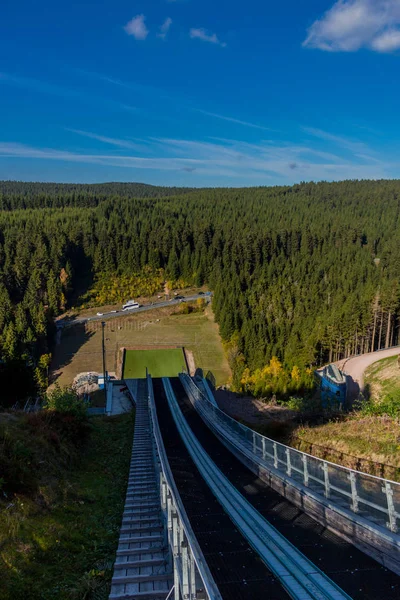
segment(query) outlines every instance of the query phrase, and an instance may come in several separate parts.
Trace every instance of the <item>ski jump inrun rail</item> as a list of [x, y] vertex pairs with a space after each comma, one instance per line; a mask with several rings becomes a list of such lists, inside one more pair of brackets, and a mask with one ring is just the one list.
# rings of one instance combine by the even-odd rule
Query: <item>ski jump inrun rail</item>
[[[353, 594], [354, 585], [341, 585], [340, 573], [331, 578], [292, 543], [238, 489], [226, 472], [221, 471], [199, 441], [182, 411], [182, 400], [175, 395], [179, 388], [207, 428], [210, 436], [217, 439], [244, 465], [270, 486], [271, 494], [276, 490], [329, 529], [336, 530], [345, 539], [398, 573], [400, 538], [397, 533], [400, 506], [397, 502], [398, 484], [367, 476], [369, 497], [360, 496], [356, 472], [344, 468], [344, 475], [336, 475], [331, 464], [286, 447], [256, 433], [240, 424], [218, 409], [186, 373], [172, 383], [168, 378], [153, 381], [148, 375], [145, 394], [138, 398], [141, 418], [141, 446], [145, 434], [152, 448], [155, 473], [155, 496], [150, 500], [158, 499], [160, 527], [157, 520], [158, 541], [163, 559], [156, 570], [143, 560], [143, 573], [129, 570], [135, 561], [127, 557], [126, 572], [120, 558], [116, 564], [111, 599], [132, 600], [162, 598], [166, 600], [217, 600], [239, 598], [272, 598], [302, 600], [342, 600], [354, 597], [379, 598], [375, 595]], [[354, 554], [362, 554], [366, 563], [355, 571], [365, 568], [365, 576], [386, 581], [385, 598], [398, 598], [400, 593], [400, 578], [384, 569], [354, 548]], [[233, 567], [229, 565], [218, 543], [225, 536], [231, 546], [229, 557], [233, 564], [235, 554], [248, 561], [248, 590], [232, 581]], [[125, 534], [120, 541], [119, 556], [127, 556], [126, 521]], [[127, 384], [133, 395], [137, 394], [137, 385], [127, 379]], [[132, 504], [133, 486], [129, 484], [127, 503]], [[143, 408], [148, 411], [150, 418], [147, 424]], [[350, 520], [353, 525], [351, 536], [347, 527]], [[135, 453], [135, 463], [137, 468], [139, 453]], [[322, 506], [324, 518], [318, 518]], [[199, 510], [190, 509], [197, 502]]]

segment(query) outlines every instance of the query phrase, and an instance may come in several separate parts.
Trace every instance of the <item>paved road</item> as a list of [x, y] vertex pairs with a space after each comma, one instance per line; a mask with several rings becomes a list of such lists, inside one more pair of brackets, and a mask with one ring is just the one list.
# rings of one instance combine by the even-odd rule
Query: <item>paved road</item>
[[89, 321], [101, 321], [146, 311], [178, 304], [185, 302], [194, 301], [198, 299], [204, 299], [208, 301], [212, 298], [212, 292], [205, 292], [207, 293], [188, 296], [178, 300], [174, 298], [169, 301], [164, 301], [141, 306], [137, 309], [127, 310], [119, 310], [107, 313], [104, 313], [100, 316], [80, 317], [72, 319], [67, 318], [58, 320], [56, 323], [57, 328], [61, 329], [65, 327], [69, 327], [80, 324], [83, 324]]
[[353, 357], [339, 361], [335, 364], [351, 378], [349, 385], [349, 390], [352, 395], [364, 389], [364, 374], [366, 369], [372, 364], [382, 359], [400, 354], [400, 346], [396, 346], [388, 349], [373, 352]]

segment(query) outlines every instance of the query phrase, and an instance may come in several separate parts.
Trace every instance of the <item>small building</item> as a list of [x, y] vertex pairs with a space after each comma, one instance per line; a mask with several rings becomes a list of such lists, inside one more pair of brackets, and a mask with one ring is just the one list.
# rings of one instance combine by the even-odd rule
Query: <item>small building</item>
[[340, 371], [336, 365], [331, 364], [315, 372], [316, 382], [320, 389], [322, 406], [325, 408], [343, 408], [346, 400], [347, 390], [347, 382], [345, 372]]

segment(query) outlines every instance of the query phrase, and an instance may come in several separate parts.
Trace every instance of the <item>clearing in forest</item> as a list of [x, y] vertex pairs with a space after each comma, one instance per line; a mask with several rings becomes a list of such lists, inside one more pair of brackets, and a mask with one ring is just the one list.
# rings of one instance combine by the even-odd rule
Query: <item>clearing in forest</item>
[[[211, 306], [207, 307], [204, 312], [196, 312], [189, 314], [180, 314], [181, 305], [155, 309], [147, 312], [126, 315], [107, 321], [105, 330], [106, 368], [109, 373], [120, 373], [122, 348], [154, 347], [154, 349], [184, 347], [188, 357], [192, 353], [195, 366], [203, 369], [205, 374], [210, 370], [215, 375], [217, 385], [227, 384], [230, 374], [230, 369], [221, 342], [218, 326], [215, 322]], [[101, 321], [89, 321], [86, 325], [74, 326], [63, 331], [60, 343], [54, 349], [51, 370], [51, 382], [69, 386], [78, 374], [89, 371], [102, 372]], [[180, 370], [184, 363], [181, 359], [179, 367]]]
[[172, 349], [148, 349], [126, 350], [123, 371], [123, 378], [142, 378], [146, 377], [146, 367], [149, 373], [153, 378], [160, 377], [175, 377], [186, 368], [186, 363], [182, 347]]

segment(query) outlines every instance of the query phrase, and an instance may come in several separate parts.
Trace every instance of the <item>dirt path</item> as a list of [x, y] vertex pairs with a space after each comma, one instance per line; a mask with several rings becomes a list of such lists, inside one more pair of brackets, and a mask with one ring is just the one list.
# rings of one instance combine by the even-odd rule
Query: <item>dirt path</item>
[[194, 376], [196, 371], [196, 367], [193, 353], [192, 351], [185, 348], [184, 350], [187, 362], [189, 368], [189, 372], [191, 376]]
[[363, 390], [364, 386], [364, 374], [366, 369], [372, 364], [382, 359], [400, 354], [400, 346], [389, 348], [389, 349], [377, 351], [346, 359], [334, 363], [350, 377], [349, 388], [350, 395], [358, 395], [358, 392]]

